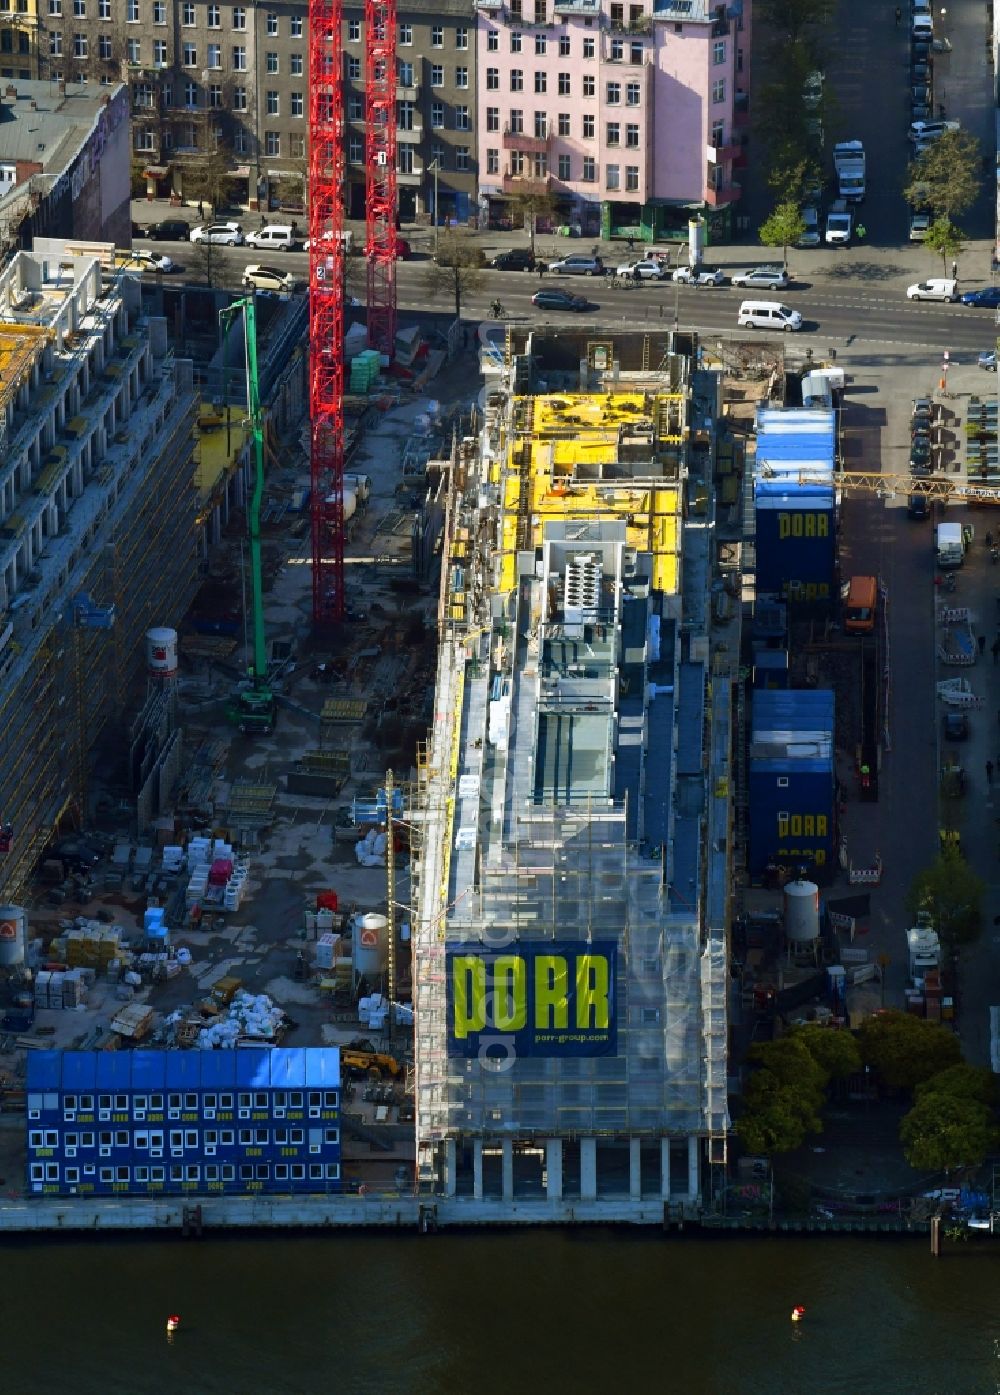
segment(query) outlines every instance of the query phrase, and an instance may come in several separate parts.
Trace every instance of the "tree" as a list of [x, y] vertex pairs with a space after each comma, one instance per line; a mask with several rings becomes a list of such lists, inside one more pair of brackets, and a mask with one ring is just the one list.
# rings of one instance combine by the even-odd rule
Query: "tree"
[[997, 1143], [998, 1131], [990, 1109], [978, 1101], [935, 1092], [923, 1095], [901, 1122], [900, 1137], [907, 1160], [913, 1167], [924, 1170], [949, 1172], [959, 1168], [980, 1166]]
[[435, 260], [426, 268], [425, 277], [426, 289], [431, 296], [450, 293], [454, 295], [455, 315], [460, 320], [462, 299], [475, 294], [482, 288], [483, 280], [480, 264], [481, 255], [477, 246], [467, 235], [445, 230], [440, 236]]
[[936, 219], [929, 227], [924, 239], [924, 244], [927, 249], [942, 256], [944, 272], [947, 276], [949, 260], [954, 261], [964, 251], [963, 234], [946, 215]]
[[188, 201], [203, 201], [210, 204], [214, 216], [227, 206], [232, 188], [233, 175], [232, 170], [233, 162], [231, 149], [223, 142], [217, 142], [199, 155], [197, 163], [184, 167], [184, 194]]
[[989, 1068], [977, 1067], [962, 1062], [937, 1073], [916, 1087], [915, 1098], [919, 1101], [933, 1094], [944, 1095], [956, 1099], [973, 1100], [991, 1108], [996, 1105], [998, 1093], [996, 1077]]
[[783, 264], [787, 270], [788, 246], [798, 242], [805, 232], [805, 226], [799, 206], [794, 202], [788, 201], [779, 204], [758, 230], [761, 243], [766, 246], [781, 246], [783, 254]]
[[909, 182], [903, 194], [910, 206], [929, 206], [937, 218], [952, 218], [964, 212], [976, 201], [982, 184], [979, 142], [965, 130], [945, 132], [909, 165]]
[[860, 1070], [862, 1066], [861, 1052], [857, 1040], [850, 1032], [817, 1025], [808, 1025], [795, 1030], [791, 1036], [803, 1043], [813, 1058], [825, 1073], [828, 1079], [839, 1080], [846, 1079]]
[[773, 1099], [745, 1113], [733, 1126], [748, 1152], [769, 1156], [797, 1149], [803, 1144], [808, 1132], [819, 1132], [821, 1127], [817, 1118], [811, 1127], [786, 1092], [779, 1092]]
[[938, 1073], [959, 1062], [961, 1055], [959, 1041], [946, 1027], [899, 1012], [890, 1011], [880, 1013], [870, 1018], [862, 1025], [859, 1036], [863, 1059], [876, 1070], [884, 1083], [891, 1088], [911, 1090]]
[[914, 918], [919, 911], [927, 911], [933, 925], [941, 936], [955, 944], [970, 943], [977, 938], [982, 927], [982, 901], [985, 891], [985, 883], [972, 869], [960, 853], [948, 846], [937, 858], [914, 879], [907, 896], [907, 909]]
[[799, 41], [810, 27], [820, 26], [829, 22], [833, 14], [834, 0], [757, 0], [755, 18], [762, 19], [774, 33], [775, 47], [784, 50], [787, 43]]
[[824, 1089], [828, 1076], [796, 1034], [771, 1042], [754, 1044], [747, 1058], [758, 1066], [748, 1081], [744, 1094], [744, 1112], [735, 1127], [749, 1151], [767, 1154], [792, 1150], [800, 1146], [809, 1132], [821, 1132], [822, 1122], [820, 1116]]
[[539, 189], [535, 191], [525, 191], [514, 194], [509, 200], [509, 204], [513, 225], [527, 226], [529, 232], [531, 253], [535, 256], [535, 240], [537, 219], [541, 215], [548, 215], [556, 212], [557, 204], [555, 198], [547, 189]]

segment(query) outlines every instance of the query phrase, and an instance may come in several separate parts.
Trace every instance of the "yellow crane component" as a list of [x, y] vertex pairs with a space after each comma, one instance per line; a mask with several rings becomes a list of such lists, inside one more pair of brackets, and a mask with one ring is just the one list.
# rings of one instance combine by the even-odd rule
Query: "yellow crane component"
[[[971, 503], [1000, 504], [1000, 485], [993, 486], [940, 476], [916, 477], [901, 473], [856, 472], [838, 471], [833, 474], [832, 482], [838, 490], [868, 493], [884, 499], [892, 498], [899, 494], [911, 495], [921, 493], [932, 499], [963, 499]], [[818, 477], [813, 473], [803, 472], [789, 478], [797, 484], [815, 483]], [[761, 476], [766, 478], [780, 478], [765, 469]]]

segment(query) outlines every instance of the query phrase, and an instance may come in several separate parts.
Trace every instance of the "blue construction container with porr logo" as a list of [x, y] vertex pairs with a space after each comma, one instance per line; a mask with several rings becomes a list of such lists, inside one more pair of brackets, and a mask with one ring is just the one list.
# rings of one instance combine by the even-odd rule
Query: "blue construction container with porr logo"
[[754, 474], [756, 537], [757, 594], [773, 594], [793, 605], [828, 606], [836, 601], [836, 492], [834, 482], [836, 439], [835, 413], [825, 410], [799, 409], [792, 410], [762, 409], [757, 417], [757, 447]]
[[752, 877], [760, 877], [771, 864], [807, 869], [809, 875], [823, 880], [834, 871], [835, 838], [834, 692], [825, 690], [759, 689], [753, 691], [749, 761], [749, 869]]

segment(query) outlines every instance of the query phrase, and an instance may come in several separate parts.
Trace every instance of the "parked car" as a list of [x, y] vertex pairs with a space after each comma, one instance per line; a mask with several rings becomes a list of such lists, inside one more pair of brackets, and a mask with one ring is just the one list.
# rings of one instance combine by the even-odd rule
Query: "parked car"
[[953, 302], [957, 299], [957, 282], [950, 278], [931, 278], [925, 281], [913, 284], [907, 289], [907, 298], [915, 301], [930, 300]]
[[245, 245], [260, 249], [267, 249], [273, 251], [290, 251], [299, 249], [300, 241], [296, 228], [289, 224], [271, 223], [258, 230], [247, 233], [245, 237]]
[[922, 83], [930, 83], [932, 79], [932, 63], [926, 59], [912, 59], [910, 65], [910, 78], [911, 84]]
[[783, 267], [774, 265], [762, 265], [747, 270], [732, 273], [730, 278], [732, 286], [747, 287], [786, 288], [790, 282], [787, 272]]
[[137, 235], [151, 240], [184, 241], [189, 240], [190, 226], [184, 219], [167, 219], [156, 223], [152, 224], [141, 230]]
[[586, 298], [558, 288], [538, 290], [532, 297], [532, 304], [539, 308], [568, 311], [580, 313], [587, 311], [590, 307], [590, 303]]
[[997, 360], [996, 351], [982, 351], [978, 354], [977, 365], [981, 370], [997, 372]]
[[624, 279], [632, 279], [663, 281], [669, 279], [668, 269], [657, 260], [644, 259], [620, 265], [616, 268], [616, 277]]
[[826, 244], [836, 246], [850, 246], [853, 228], [853, 215], [847, 205], [845, 200], [837, 200], [828, 210], [824, 240]]
[[924, 241], [930, 228], [931, 219], [930, 214], [926, 212], [915, 212], [911, 214], [909, 232], [909, 241], [914, 242]]
[[516, 270], [531, 271], [536, 268], [536, 259], [529, 249], [515, 248], [499, 252], [488, 264], [494, 269], [508, 271]]
[[961, 129], [961, 122], [957, 120], [921, 120], [912, 120], [908, 134], [908, 139], [915, 143], [922, 140], [933, 140], [948, 132], [953, 132]]
[[911, 120], [923, 119], [929, 117], [932, 113], [929, 92], [924, 97], [917, 99], [913, 99], [911, 93]]
[[911, 471], [917, 473], [927, 473], [931, 466], [931, 448], [929, 436], [922, 434], [917, 434], [911, 437], [909, 464]]
[[929, 516], [929, 500], [926, 493], [919, 491], [909, 494], [907, 501], [907, 514], [909, 518], [916, 520], [926, 520]]
[[134, 249], [117, 254], [115, 258], [116, 265], [124, 269], [132, 269], [144, 272], [173, 273], [181, 270], [180, 265], [164, 254], [143, 249]]
[[993, 309], [1000, 307], [1000, 286], [990, 286], [962, 293], [959, 298], [962, 304], [975, 307]]
[[674, 271], [672, 279], [676, 282], [704, 287], [721, 287], [725, 282], [725, 275], [721, 270], [702, 266], [692, 268], [688, 266], [682, 266]]
[[224, 222], [207, 225], [199, 225], [193, 228], [190, 233], [190, 241], [194, 243], [204, 242], [221, 245], [237, 246], [242, 244], [244, 240], [242, 230], [237, 222]]
[[943, 713], [942, 722], [942, 733], [945, 740], [958, 741], [969, 739], [970, 726], [967, 712], [960, 710], [955, 711], [947, 710]]
[[246, 288], [279, 293], [293, 291], [297, 279], [289, 272], [282, 271], [276, 268], [259, 264], [252, 264], [245, 267], [242, 277], [242, 284]]
[[562, 275], [580, 275], [603, 276], [605, 272], [605, 266], [600, 256], [580, 254], [571, 254], [550, 264], [548, 269], [552, 273]]
[[925, 62], [929, 60], [932, 40], [929, 36], [914, 36], [911, 42], [911, 61], [921, 61]]
[[933, 18], [929, 11], [913, 14], [911, 21], [911, 39], [925, 37], [929, 40], [933, 38]]
[[802, 208], [801, 215], [804, 226], [804, 232], [797, 242], [797, 247], [804, 248], [819, 246], [822, 241], [819, 210], [814, 206], [806, 206]]
[[931, 399], [923, 397], [913, 400], [911, 411], [910, 431], [929, 431], [932, 423], [933, 415], [933, 404]]

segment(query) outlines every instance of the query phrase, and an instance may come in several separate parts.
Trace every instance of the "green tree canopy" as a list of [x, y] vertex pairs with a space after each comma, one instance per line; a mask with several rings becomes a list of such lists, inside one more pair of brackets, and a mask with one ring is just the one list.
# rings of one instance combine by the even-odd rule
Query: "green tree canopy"
[[733, 1126], [747, 1151], [768, 1156], [778, 1153], [793, 1151], [804, 1143], [808, 1133], [820, 1132], [822, 1126], [817, 1117], [804, 1115], [797, 1107], [794, 1098], [786, 1091], [779, 1091], [774, 1097], [745, 1112]]
[[900, 1012], [882, 1012], [868, 1019], [861, 1027], [859, 1036], [862, 1058], [875, 1069], [884, 1083], [892, 1088], [911, 1090], [934, 1075], [959, 1062], [961, 1055], [958, 1039], [946, 1027]]
[[982, 927], [982, 901], [985, 891], [985, 883], [972, 869], [959, 852], [948, 847], [914, 879], [907, 897], [907, 909], [914, 918], [919, 911], [927, 911], [934, 927], [942, 937], [956, 944], [968, 943], [976, 939]]
[[791, 1035], [772, 1042], [754, 1044], [747, 1057], [758, 1067], [749, 1078], [744, 1094], [745, 1111], [735, 1126], [746, 1147], [752, 1151], [768, 1154], [792, 1150], [800, 1146], [808, 1133], [819, 1132], [822, 1128], [820, 1113], [827, 1074], [812, 1056], [804, 1043]]
[[981, 154], [978, 140], [966, 131], [947, 131], [910, 164], [904, 196], [911, 205], [929, 207], [937, 218], [952, 218], [963, 213], [976, 201], [982, 185]]
[[435, 260], [425, 269], [425, 287], [432, 298], [440, 294], [449, 294], [454, 297], [455, 318], [460, 318], [463, 299], [478, 292], [484, 283], [480, 268], [481, 254], [475, 242], [465, 234], [448, 231], [440, 233]]
[[941, 255], [945, 274], [947, 274], [949, 261], [957, 259], [964, 250], [963, 233], [951, 221], [948, 216], [936, 218], [928, 229], [923, 244], [929, 251]]
[[916, 1087], [915, 1098], [919, 1101], [933, 1094], [947, 1095], [953, 1098], [974, 1100], [989, 1107], [996, 1106], [998, 1095], [997, 1081], [992, 1071], [987, 1068], [976, 1067], [962, 1062], [937, 1073]]
[[997, 1127], [991, 1109], [976, 1100], [933, 1092], [922, 1095], [900, 1125], [900, 1137], [907, 1160], [914, 1168], [936, 1171], [951, 1171], [958, 1168], [980, 1166], [997, 1142]]
[[828, 1080], [843, 1080], [862, 1069], [861, 1051], [856, 1038], [850, 1032], [817, 1025], [808, 1025], [794, 1030], [792, 1038], [803, 1042], [813, 1059], [820, 1065]]
[[783, 263], [787, 269], [788, 247], [799, 240], [805, 232], [805, 225], [800, 209], [796, 203], [789, 201], [778, 205], [758, 230], [761, 244], [768, 246], [781, 246], [783, 255]]
[[756, 0], [754, 15], [756, 21], [762, 20], [773, 32], [773, 47], [783, 53], [789, 44], [800, 40], [812, 28], [827, 24], [831, 19], [834, 8], [834, 0]]

